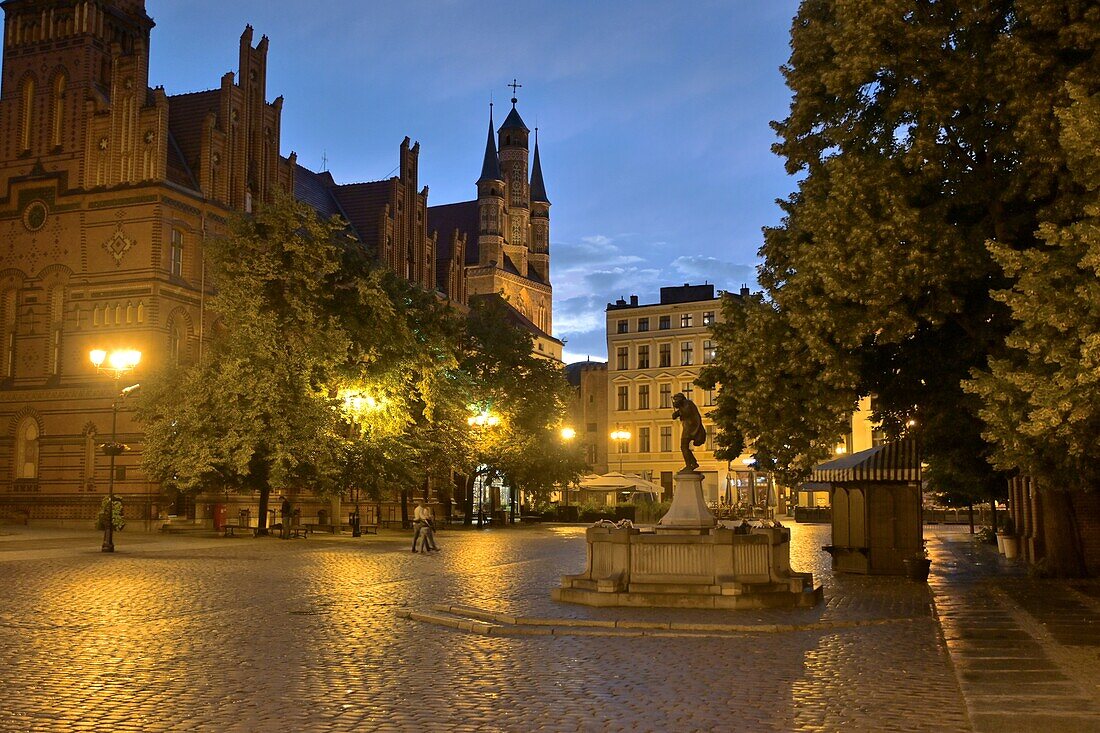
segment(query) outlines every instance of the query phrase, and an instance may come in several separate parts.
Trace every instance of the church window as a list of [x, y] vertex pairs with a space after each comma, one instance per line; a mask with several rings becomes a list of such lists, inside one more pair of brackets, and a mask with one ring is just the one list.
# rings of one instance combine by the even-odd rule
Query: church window
[[33, 79], [27, 78], [23, 83], [21, 97], [22, 101], [21, 114], [21, 150], [26, 151], [30, 149], [31, 145], [31, 137], [33, 126], [33, 105], [35, 92]]
[[33, 479], [37, 478], [39, 452], [39, 429], [36, 421], [30, 417], [26, 417], [21, 423], [16, 433], [15, 479]]
[[168, 346], [169, 358], [169, 363], [173, 365], [180, 365], [182, 337], [179, 329], [174, 323], [169, 330], [169, 342]]
[[114, 305], [114, 325], [121, 325], [121, 312], [122, 314], [121, 303]]
[[523, 204], [524, 184], [523, 177], [518, 167], [512, 170], [510, 185], [510, 196], [512, 206], [519, 206]]
[[62, 329], [63, 324], [64, 288], [59, 285], [50, 290], [50, 318], [51, 322], [50, 329], [51, 352], [50, 357], [50, 373], [54, 375], [60, 374]]
[[55, 78], [53, 93], [52, 146], [56, 148], [62, 146], [62, 139], [64, 124], [64, 107], [66, 87], [67, 80], [65, 74], [60, 74]]
[[139, 302], [136, 309], [136, 313], [137, 323], [144, 323], [144, 302]]
[[134, 315], [134, 307], [132, 302], [128, 301], [126, 306], [125, 313], [125, 322], [129, 324], [133, 323]]
[[18, 292], [13, 288], [4, 292], [1, 303], [2, 307], [0, 333], [3, 339], [2, 345], [4, 352], [4, 357], [2, 365], [4, 370], [3, 376], [8, 377], [14, 376], [15, 354], [16, 297]]
[[169, 267], [171, 276], [182, 277], [183, 269], [183, 259], [184, 237], [183, 232], [178, 229], [172, 229], [171, 233], [170, 252], [170, 260]]

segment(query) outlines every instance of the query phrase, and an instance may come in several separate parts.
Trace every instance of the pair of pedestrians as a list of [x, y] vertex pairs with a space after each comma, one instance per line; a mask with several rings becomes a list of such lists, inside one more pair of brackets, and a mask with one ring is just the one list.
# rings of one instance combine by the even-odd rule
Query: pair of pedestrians
[[[412, 545], [412, 552], [415, 553], [419, 551], [424, 553], [440, 551], [434, 540], [434, 520], [431, 509], [421, 499], [417, 504], [414, 513], [414, 535]], [[418, 542], [420, 547], [418, 551]]]

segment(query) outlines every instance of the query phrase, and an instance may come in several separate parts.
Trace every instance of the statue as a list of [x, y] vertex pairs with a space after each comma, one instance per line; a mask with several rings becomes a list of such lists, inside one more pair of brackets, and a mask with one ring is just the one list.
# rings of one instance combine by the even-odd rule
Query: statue
[[680, 446], [685, 461], [685, 465], [682, 471], [695, 471], [699, 466], [691, 447], [692, 443], [697, 446], [703, 445], [706, 440], [707, 434], [702, 422], [701, 415], [696, 405], [682, 393], [678, 393], [671, 398], [675, 409], [672, 415], [673, 419], [680, 419], [682, 426]]

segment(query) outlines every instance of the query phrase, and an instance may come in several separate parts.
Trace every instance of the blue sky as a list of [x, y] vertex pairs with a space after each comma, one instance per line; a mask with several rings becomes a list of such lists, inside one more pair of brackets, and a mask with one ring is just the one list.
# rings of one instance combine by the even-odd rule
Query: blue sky
[[490, 95], [497, 102], [498, 125], [509, 107], [507, 82], [519, 79], [519, 109], [529, 127], [539, 126], [540, 151], [551, 208], [551, 261], [554, 292], [554, 335], [565, 340], [566, 361], [605, 357], [604, 312], [607, 303], [635, 293], [645, 302], [656, 302], [660, 286], [710, 281], [720, 290], [753, 285], [762, 227], [777, 223], [781, 215], [774, 199], [786, 197], [795, 185], [769, 147], [776, 140], [768, 122], [785, 117], [790, 98], [778, 68], [789, 58], [788, 31], [798, 3], [793, 0], [548, 0], [541, 2], [482, 0], [314, 0], [306, 4], [284, 0], [146, 0], [154, 21], [150, 81], [173, 94], [217, 87], [222, 73], [236, 71], [238, 40], [246, 23], [270, 38], [268, 97], [283, 96], [282, 153], [297, 152], [301, 164], [319, 171], [323, 158], [339, 183], [376, 180], [395, 174], [399, 144], [405, 135], [421, 142], [420, 184], [430, 186], [429, 205], [472, 199], [480, 170]]

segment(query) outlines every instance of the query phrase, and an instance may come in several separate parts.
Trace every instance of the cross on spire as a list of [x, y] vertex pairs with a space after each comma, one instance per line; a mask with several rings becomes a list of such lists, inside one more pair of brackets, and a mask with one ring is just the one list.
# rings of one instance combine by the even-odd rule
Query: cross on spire
[[518, 100], [516, 97], [516, 91], [518, 88], [522, 88], [523, 85], [518, 83], [517, 79], [515, 77], [512, 83], [505, 85], [513, 88], [513, 96], [511, 101], [514, 106]]

